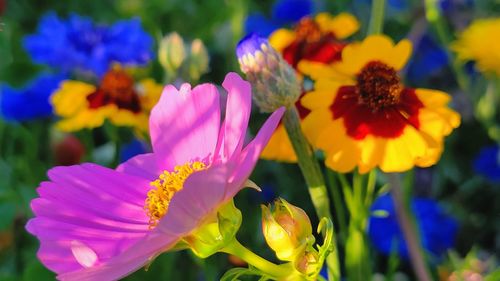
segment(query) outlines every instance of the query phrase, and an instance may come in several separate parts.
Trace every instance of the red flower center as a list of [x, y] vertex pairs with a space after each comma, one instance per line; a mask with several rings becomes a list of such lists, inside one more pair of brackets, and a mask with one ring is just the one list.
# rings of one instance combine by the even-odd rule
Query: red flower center
[[286, 61], [296, 69], [298, 64], [302, 59], [316, 62], [329, 63], [340, 60], [341, 58], [341, 51], [346, 44], [337, 40], [335, 35], [331, 32], [322, 32], [318, 24], [311, 17], [303, 17], [295, 27], [296, 38], [291, 44], [284, 48], [283, 52], [283, 56]]
[[381, 62], [374, 61], [367, 64], [357, 76], [357, 84], [354, 86], [344, 86], [339, 89], [335, 99], [330, 107], [334, 120], [342, 117], [348, 135], [355, 139], [359, 140], [363, 139], [368, 135], [385, 138], [398, 138], [408, 124], [418, 129], [420, 127], [418, 116], [419, 109], [424, 106], [417, 96], [414, 89], [406, 88], [400, 83], [400, 79], [395, 69]]
[[113, 69], [107, 72], [102, 79], [101, 83], [95, 92], [86, 97], [90, 108], [97, 108], [114, 103], [118, 108], [129, 110], [135, 113], [137, 113], [141, 111], [140, 101], [137, 93], [134, 88], [134, 81], [127, 73], [122, 70]]

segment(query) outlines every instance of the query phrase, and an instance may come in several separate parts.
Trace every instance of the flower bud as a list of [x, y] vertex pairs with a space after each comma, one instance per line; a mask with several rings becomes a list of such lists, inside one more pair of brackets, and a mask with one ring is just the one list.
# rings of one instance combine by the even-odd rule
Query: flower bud
[[190, 248], [194, 254], [201, 258], [206, 258], [217, 252], [233, 241], [234, 238], [241, 225], [242, 219], [242, 215], [239, 209], [236, 208], [232, 200], [219, 208], [216, 216], [215, 216], [209, 220], [202, 226], [192, 233], [184, 238], [181, 242], [176, 245], [176, 249]]
[[208, 71], [209, 67], [209, 57], [208, 52], [203, 42], [199, 39], [192, 40], [190, 52], [188, 60], [188, 69], [190, 81], [198, 81], [202, 75]]
[[285, 200], [280, 198], [274, 202], [274, 211], [262, 204], [262, 223], [263, 233], [267, 243], [275, 252], [279, 259], [285, 261], [294, 261], [298, 255], [302, 255], [308, 245], [314, 244], [314, 237], [312, 234], [312, 228], [311, 223], [306, 213], [301, 209], [292, 205]]
[[271, 47], [267, 39], [260, 37], [255, 34], [250, 34], [242, 39], [237, 45], [236, 52], [241, 69], [246, 75], [248, 81], [252, 84], [254, 101], [262, 112], [272, 112], [282, 106], [289, 107], [295, 104], [301, 93], [301, 87], [295, 71], [282, 57], [278, 52]]
[[158, 58], [160, 63], [164, 69], [166, 73], [166, 75], [170, 76], [175, 75], [177, 71], [181, 66], [186, 57], [185, 47], [184, 42], [181, 36], [177, 32], [172, 32], [163, 38], [160, 43], [158, 54]]

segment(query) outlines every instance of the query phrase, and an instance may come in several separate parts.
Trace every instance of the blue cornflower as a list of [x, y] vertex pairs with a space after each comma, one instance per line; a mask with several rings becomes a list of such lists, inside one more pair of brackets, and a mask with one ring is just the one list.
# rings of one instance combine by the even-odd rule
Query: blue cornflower
[[48, 117], [52, 115], [52, 107], [49, 101], [50, 96], [58, 87], [60, 82], [68, 77], [64, 75], [60, 74], [42, 74], [28, 83], [24, 88], [16, 89], [4, 84], [0, 86], [0, 111], [2, 118], [8, 121], [27, 121], [38, 118]]
[[434, 74], [444, 68], [448, 63], [448, 57], [446, 52], [443, 47], [438, 44], [430, 35], [426, 34], [416, 43], [415, 52], [411, 61], [408, 67], [406, 77], [412, 82], [416, 83]]
[[314, 5], [313, 0], [280, 0], [275, 2], [272, 8], [272, 14], [271, 18], [267, 18], [260, 13], [253, 13], [248, 16], [245, 22], [245, 33], [256, 33], [261, 36], [267, 37], [275, 30], [284, 25], [291, 24], [299, 21], [303, 17], [313, 13]]
[[150, 150], [145, 143], [137, 139], [133, 139], [132, 141], [123, 146], [120, 150], [120, 163], [122, 163], [137, 155], [146, 153], [150, 152]]
[[147, 64], [153, 56], [152, 48], [154, 39], [142, 29], [139, 19], [123, 20], [109, 26], [96, 24], [89, 18], [73, 14], [66, 20], [60, 18], [51, 11], [40, 20], [37, 33], [24, 37], [24, 46], [33, 60], [38, 63], [46, 64], [64, 71], [81, 71], [94, 73], [98, 76], [103, 75], [112, 63], [134, 66], [141, 66]]
[[[435, 258], [441, 257], [447, 250], [453, 246], [458, 226], [456, 221], [445, 213], [435, 201], [429, 199], [419, 198], [414, 198], [411, 203], [412, 210], [417, 220], [422, 242], [423, 248]], [[399, 256], [408, 260], [408, 251], [401, 231], [398, 224], [392, 198], [388, 193], [376, 199], [371, 209], [374, 214], [370, 217], [368, 234], [375, 248], [384, 254], [389, 255], [392, 250], [396, 250]]]
[[479, 154], [476, 158], [473, 164], [475, 171], [489, 180], [493, 182], [500, 182], [500, 149], [498, 145], [491, 146], [481, 149]]

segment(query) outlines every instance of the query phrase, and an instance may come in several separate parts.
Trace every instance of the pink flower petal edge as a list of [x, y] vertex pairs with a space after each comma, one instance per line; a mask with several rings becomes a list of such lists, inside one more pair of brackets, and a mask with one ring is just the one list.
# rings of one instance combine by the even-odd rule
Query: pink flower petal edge
[[[39, 238], [41, 246], [38, 252], [39, 259], [50, 269], [56, 272], [59, 280], [115, 280], [123, 277], [150, 262], [158, 255], [172, 247], [184, 236], [200, 226], [208, 216], [213, 215], [221, 205], [231, 200], [242, 187], [252, 171], [262, 150], [277, 126], [284, 112], [283, 107], [270, 116], [253, 141], [243, 148], [251, 107], [251, 89], [249, 84], [234, 73], [229, 73], [222, 84], [228, 93], [226, 119], [220, 126], [219, 93], [214, 85], [204, 84], [191, 89], [191, 85], [185, 84], [178, 90], [171, 86], [166, 87], [159, 102], [154, 108], [150, 117], [150, 125], [153, 153], [136, 156], [113, 170], [93, 164], [85, 164], [67, 167], [57, 167], [49, 170], [49, 181], [42, 183], [37, 190], [39, 197], [31, 202], [35, 217], [29, 221], [26, 227], [28, 231]], [[169, 210], [154, 229], [149, 229], [149, 219], [144, 210], [144, 203], [152, 181], [164, 170], [172, 171], [175, 166], [185, 164], [191, 161], [202, 161], [209, 165], [207, 169], [191, 174], [184, 184], [184, 188], [175, 194], [170, 203]]]

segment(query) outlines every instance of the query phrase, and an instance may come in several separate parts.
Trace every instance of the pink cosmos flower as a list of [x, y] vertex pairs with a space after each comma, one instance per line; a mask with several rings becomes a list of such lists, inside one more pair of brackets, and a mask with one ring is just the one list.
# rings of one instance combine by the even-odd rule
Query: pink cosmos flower
[[60, 280], [115, 280], [125, 276], [145, 265], [158, 255], [170, 249], [181, 239], [201, 226], [217, 212], [218, 208], [230, 200], [241, 190], [254, 167], [261, 151], [265, 146], [284, 112], [282, 108], [273, 113], [253, 140], [243, 148], [251, 107], [251, 86], [234, 73], [229, 73], [222, 84], [228, 93], [225, 121], [221, 123], [218, 91], [214, 85], [204, 84], [191, 89], [190, 84], [183, 84], [179, 90], [172, 86], [167, 86], [150, 116], [150, 131], [153, 149], [153, 153], [139, 155], [122, 164], [115, 170], [93, 164], [85, 164], [67, 167], [55, 167], [48, 172], [49, 181], [41, 183], [37, 191], [40, 197], [33, 200], [31, 204], [35, 217], [28, 222], [26, 229], [40, 240], [39, 258], [45, 266], [57, 273]]

